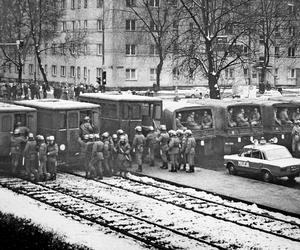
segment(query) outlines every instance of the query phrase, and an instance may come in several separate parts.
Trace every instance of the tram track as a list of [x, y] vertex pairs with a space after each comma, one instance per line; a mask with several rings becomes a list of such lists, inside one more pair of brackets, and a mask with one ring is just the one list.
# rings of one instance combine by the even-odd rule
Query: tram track
[[[292, 220], [285, 220], [281, 218], [276, 218], [265, 213], [259, 213], [240, 208], [227, 204], [198, 197], [187, 193], [182, 193], [183, 189], [171, 185], [158, 182], [145, 183], [136, 179], [129, 179], [121, 177], [117, 177], [117, 182], [113, 179], [97, 180], [98, 182], [123, 190], [153, 199], [158, 201], [177, 206], [181, 208], [195, 212], [206, 216], [210, 216], [224, 221], [229, 222], [263, 232], [298, 242], [300, 242], [300, 224]], [[71, 173], [77, 176], [83, 177], [83, 175]], [[150, 186], [152, 190], [148, 190]]]
[[92, 197], [88, 197], [79, 193], [76, 194], [67, 190], [63, 191], [58, 188], [51, 187], [51, 184], [41, 183], [36, 183], [16, 178], [2, 178], [0, 181], [0, 185], [17, 193], [28, 196], [36, 200], [61, 210], [67, 213], [72, 214], [96, 224], [106, 227], [153, 247], [160, 249], [184, 249], [187, 245], [191, 249], [227, 249], [218, 244], [205, 240], [209, 236], [204, 236], [200, 238], [180, 232], [166, 226], [160, 225], [134, 215], [126, 213], [111, 207], [103, 202], [99, 201], [95, 202]]

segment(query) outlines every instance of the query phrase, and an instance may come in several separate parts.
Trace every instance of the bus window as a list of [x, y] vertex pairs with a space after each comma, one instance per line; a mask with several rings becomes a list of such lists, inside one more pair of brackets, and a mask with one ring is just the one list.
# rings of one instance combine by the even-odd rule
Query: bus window
[[143, 104], [142, 107], [142, 116], [149, 116], [149, 105], [147, 104]]
[[59, 129], [66, 129], [66, 123], [67, 119], [66, 112], [60, 112], [59, 115], [58, 124], [59, 122]]
[[18, 124], [16, 123], [21, 122], [22, 126], [26, 126], [26, 114], [15, 114], [15, 124]]
[[33, 130], [35, 126], [34, 127], [35, 121], [35, 120], [33, 115], [28, 115], [27, 119], [28, 119], [27, 127], [31, 130]]
[[2, 117], [2, 125], [1, 123], [2, 127], [1, 132], [8, 132], [12, 131], [12, 117], [10, 115], [6, 115]]
[[98, 124], [99, 120], [99, 112], [95, 111], [91, 114], [94, 114], [92, 116], [92, 120], [93, 124]]
[[139, 119], [140, 117], [141, 110], [140, 109], [140, 105], [132, 105], [132, 119]]
[[159, 105], [155, 105], [155, 109], [154, 118], [156, 120], [160, 120], [161, 118], [161, 106]]
[[114, 118], [118, 117], [117, 110], [117, 105], [115, 104], [103, 104], [102, 112], [102, 116], [105, 117], [110, 118]]
[[123, 116], [121, 116], [125, 119], [128, 119], [129, 117], [129, 109], [128, 104], [124, 104], [123, 107]]
[[78, 116], [78, 112], [69, 112], [68, 117], [68, 127], [69, 129], [78, 128], [79, 126]]

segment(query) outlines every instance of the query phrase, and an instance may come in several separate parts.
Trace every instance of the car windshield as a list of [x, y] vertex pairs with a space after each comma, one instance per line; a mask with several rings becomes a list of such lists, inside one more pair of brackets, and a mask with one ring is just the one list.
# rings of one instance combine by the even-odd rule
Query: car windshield
[[275, 149], [269, 150], [265, 152], [266, 159], [271, 161], [274, 160], [290, 158], [292, 158], [292, 156], [289, 151], [285, 148], [279, 148]]

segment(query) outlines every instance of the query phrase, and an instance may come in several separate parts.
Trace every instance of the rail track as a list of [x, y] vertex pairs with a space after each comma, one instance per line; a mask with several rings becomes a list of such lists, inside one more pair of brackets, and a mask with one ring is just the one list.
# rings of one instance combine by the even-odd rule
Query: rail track
[[[209, 248], [216, 249], [237, 249], [245, 247], [244, 242], [238, 242], [230, 240], [225, 237], [217, 237], [218, 231], [214, 236], [210, 230], [201, 230], [201, 221], [205, 225], [209, 224], [214, 220], [223, 227], [233, 228], [235, 224], [239, 231], [254, 232], [253, 238], [263, 233], [267, 234], [267, 238], [273, 236], [277, 239], [285, 240], [293, 244], [299, 244], [299, 224], [294, 221], [287, 221], [253, 213], [247, 214], [247, 211], [205, 200], [198, 197], [183, 193], [166, 184], [148, 183], [116, 177], [98, 181], [90, 181], [79, 176], [62, 173], [55, 182], [34, 183], [15, 178], [0, 178], [0, 185], [14, 191], [28, 196], [69, 213], [109, 228], [152, 246], [161, 249], [205, 249]], [[154, 210], [136, 203], [148, 202], [152, 200], [152, 207], [168, 211], [174, 211], [175, 215], [171, 213], [166, 213], [171, 217], [177, 216], [178, 213], [189, 214], [195, 222], [191, 227], [185, 221], [172, 223], [172, 219], [168, 220], [153, 215]], [[115, 195], [118, 198], [112, 199]], [[129, 192], [132, 197], [128, 196]]]

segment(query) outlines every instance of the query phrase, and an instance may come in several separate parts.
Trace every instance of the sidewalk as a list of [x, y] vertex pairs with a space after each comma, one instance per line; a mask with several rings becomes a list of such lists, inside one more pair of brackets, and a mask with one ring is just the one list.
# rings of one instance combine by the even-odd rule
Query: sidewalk
[[230, 175], [223, 171], [216, 171], [200, 168], [196, 168], [195, 173], [188, 173], [182, 172], [172, 173], [167, 170], [160, 169], [158, 166], [152, 167], [144, 166], [142, 174], [144, 175], [164, 180], [186, 186], [211, 192], [217, 194], [227, 196], [259, 205], [272, 208], [277, 209], [300, 216], [300, 189], [292, 188], [276, 184], [265, 183], [261, 181], [243, 177]]

